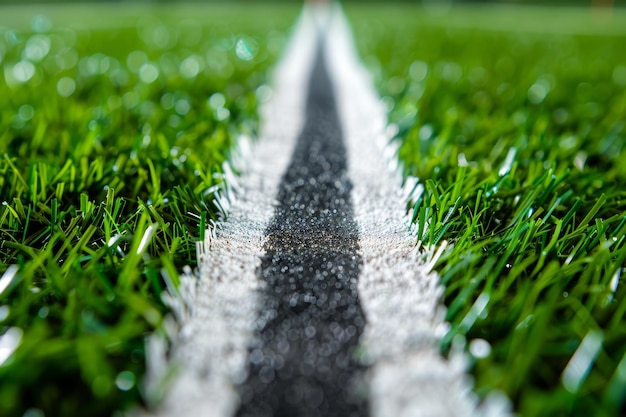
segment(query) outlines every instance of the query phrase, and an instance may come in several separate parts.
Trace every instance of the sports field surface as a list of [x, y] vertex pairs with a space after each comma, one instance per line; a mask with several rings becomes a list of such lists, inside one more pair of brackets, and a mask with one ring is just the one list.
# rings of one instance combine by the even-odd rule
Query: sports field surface
[[[189, 306], [189, 283], [203, 279], [192, 272], [198, 265], [196, 242], [211, 241], [215, 223], [228, 219], [230, 187], [236, 186], [241, 148], [260, 139], [265, 121], [258, 110], [280, 95], [281, 78], [270, 78], [298, 17], [299, 7], [272, 4], [239, 6], [105, 7], [0, 8], [0, 413], [4, 416], [122, 415], [127, 409], [156, 405], [176, 375], [175, 367], [154, 375], [156, 351], [176, 346]], [[414, 261], [433, 270], [444, 291], [440, 301], [435, 294], [431, 311], [441, 301], [448, 310], [437, 309], [437, 320], [446, 319], [432, 343], [442, 355], [466, 360], [477, 398], [506, 405], [522, 416], [575, 415], [623, 416], [626, 391], [626, 293], [621, 280], [626, 261], [626, 59], [626, 14], [619, 10], [472, 7], [448, 10], [395, 6], [346, 6], [358, 50], [382, 99], [380, 109], [388, 115], [389, 128], [377, 133], [391, 144], [385, 148], [405, 179], [408, 202], [395, 221], [408, 214]], [[330, 74], [345, 135], [350, 136], [350, 90]], [[368, 340], [366, 323], [362, 350], [350, 348], [357, 365], [376, 369], [376, 344]], [[295, 106], [281, 117], [303, 122], [304, 107]], [[357, 198], [354, 210], [357, 224], [368, 214]], [[269, 239], [262, 252], [289, 252]], [[369, 294], [359, 287], [367, 324]], [[304, 97], [306, 83], [299, 82], [293, 96]], [[367, 185], [340, 170], [362, 191]], [[291, 149], [284, 150], [282, 167], [287, 170]], [[295, 138], [297, 122], [283, 130]], [[272, 207], [275, 194], [259, 201]], [[349, 181], [336, 186], [345, 191], [352, 186]], [[271, 228], [291, 220], [286, 215]]]

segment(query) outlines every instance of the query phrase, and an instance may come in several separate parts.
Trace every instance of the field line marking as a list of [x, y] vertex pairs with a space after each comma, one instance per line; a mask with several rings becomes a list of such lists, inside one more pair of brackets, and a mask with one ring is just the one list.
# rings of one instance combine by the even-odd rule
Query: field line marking
[[[441, 302], [442, 288], [437, 274], [431, 270], [435, 248], [428, 254], [417, 252], [404, 209], [406, 194], [402, 188], [400, 172], [389, 168], [389, 159], [382, 156], [392, 134], [387, 126], [385, 110], [371, 85], [370, 77], [358, 59], [343, 12], [335, 5], [327, 35], [326, 57], [348, 155], [348, 175], [353, 185], [352, 198], [358, 230], [362, 266], [358, 281], [358, 294], [366, 316], [365, 332], [360, 341], [368, 359], [369, 408], [373, 417], [462, 416], [507, 416], [509, 401], [496, 395], [479, 407], [466, 371], [466, 357], [458, 352], [445, 359], [439, 354], [439, 342], [447, 327]], [[174, 309], [179, 318], [172, 358], [182, 366], [177, 379], [156, 414], [162, 416], [197, 415], [223, 417], [234, 415], [240, 402], [235, 386], [246, 380], [249, 348], [253, 343], [254, 324], [259, 314], [259, 271], [266, 231], [275, 209], [274, 199], [303, 124], [306, 87], [314, 52], [316, 27], [327, 17], [318, 9], [305, 7], [284, 58], [275, 70], [273, 98], [261, 109], [263, 120], [261, 138], [244, 160], [244, 171], [227, 220], [219, 223], [198, 249], [200, 280], [188, 273], [181, 278], [183, 305]], [[152, 366], [152, 371], [158, 373], [158, 367]]]

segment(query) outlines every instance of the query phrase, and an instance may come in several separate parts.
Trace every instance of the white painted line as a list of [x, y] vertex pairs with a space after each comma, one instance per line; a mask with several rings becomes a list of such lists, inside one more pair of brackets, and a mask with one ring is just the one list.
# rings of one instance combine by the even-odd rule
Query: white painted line
[[[370, 361], [369, 382], [371, 416], [378, 417], [460, 416], [478, 415], [491, 417], [509, 415], [507, 400], [492, 400], [478, 407], [466, 371], [465, 357], [459, 353], [446, 360], [439, 355], [439, 340], [447, 329], [441, 304], [442, 289], [437, 274], [431, 270], [438, 252], [433, 248], [427, 256], [415, 250], [415, 237], [410, 235], [404, 207], [406, 196], [401, 189], [401, 173], [389, 168], [389, 159], [382, 156], [391, 134], [387, 126], [385, 110], [371, 85], [370, 77], [358, 60], [344, 16], [337, 6], [330, 15], [318, 7], [305, 8], [284, 58], [274, 72], [273, 97], [262, 109], [262, 134], [254, 149], [243, 156], [243, 175], [238, 179], [227, 220], [219, 223], [208, 239], [199, 248], [199, 280], [189, 273], [183, 275], [180, 294], [169, 299], [178, 323], [170, 325], [174, 335], [173, 362], [179, 364], [180, 371], [162, 405], [153, 415], [178, 417], [192, 415], [223, 417], [231, 416], [237, 411], [238, 397], [234, 386], [246, 378], [247, 356], [259, 304], [257, 292], [261, 284], [258, 275], [265, 230], [274, 213], [274, 199], [303, 123], [305, 98], [316, 41], [316, 26], [329, 24], [326, 38], [328, 69], [335, 88], [338, 108], [349, 158], [349, 173], [353, 186], [352, 200], [360, 234], [360, 245], [363, 265], [358, 285], [359, 296], [368, 321], [362, 342]], [[166, 378], [162, 344], [152, 342], [149, 349], [150, 362], [148, 380], [158, 382]]]
[[[155, 415], [177, 417], [188, 416], [219, 417], [232, 416], [238, 405], [238, 395], [233, 385], [243, 381], [246, 375], [248, 350], [258, 306], [257, 293], [260, 282], [257, 275], [265, 230], [274, 213], [274, 201], [281, 178], [289, 162], [294, 144], [303, 123], [304, 101], [315, 44], [315, 24], [310, 15], [304, 12], [295, 28], [290, 44], [274, 73], [272, 98], [261, 108], [262, 132], [252, 151], [243, 157], [243, 175], [236, 181], [240, 184], [229, 199], [231, 204], [227, 220], [217, 224], [217, 228], [198, 249], [199, 280], [190, 274], [182, 276], [184, 303], [171, 300], [180, 327], [177, 338], [174, 342], [173, 361], [181, 368], [174, 383]], [[153, 361], [148, 378], [157, 381], [163, 378], [164, 366], [158, 358]], [[153, 347], [154, 356], [159, 356], [159, 346]]]
[[[491, 400], [479, 409], [466, 370], [466, 362], [462, 354], [455, 354], [447, 361], [439, 354], [439, 343], [447, 328], [444, 318], [445, 310], [441, 304], [442, 288], [437, 274], [431, 270], [434, 260], [415, 250], [416, 238], [409, 233], [409, 224], [405, 211], [406, 196], [401, 187], [401, 176], [398, 170], [390, 169], [388, 162], [383, 155], [392, 133], [387, 127], [386, 112], [372, 86], [371, 78], [358, 59], [349, 29], [342, 12], [337, 8], [329, 27], [327, 50], [330, 75], [333, 80], [349, 158], [349, 174], [354, 187], [352, 198], [356, 220], [359, 226], [361, 254], [364, 264], [358, 282], [359, 294], [367, 322], [362, 342], [371, 362], [370, 379], [370, 405], [373, 417], [463, 416], [476, 415], [507, 415], [508, 402]], [[432, 247], [431, 258], [435, 252]]]

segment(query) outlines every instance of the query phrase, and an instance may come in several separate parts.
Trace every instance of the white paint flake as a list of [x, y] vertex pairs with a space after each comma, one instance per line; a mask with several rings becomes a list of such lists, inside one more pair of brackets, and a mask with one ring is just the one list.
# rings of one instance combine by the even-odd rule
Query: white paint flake
[[358, 283], [360, 301], [366, 315], [366, 329], [361, 341], [370, 362], [370, 404], [373, 417], [467, 416], [474, 415], [495, 416], [508, 415], [508, 401], [497, 395], [479, 408], [466, 369], [465, 356], [458, 351], [446, 359], [439, 354], [439, 342], [449, 326], [444, 322], [445, 308], [440, 304], [443, 290], [437, 273], [431, 270], [439, 253], [432, 247], [429, 254], [416, 251], [416, 238], [409, 233], [409, 220], [405, 211], [406, 195], [401, 186], [401, 175], [397, 167], [395, 152], [391, 152], [392, 161], [385, 159], [393, 133], [387, 126], [385, 107], [374, 91], [371, 79], [357, 57], [350, 32], [342, 12], [336, 7], [328, 28], [327, 49], [330, 74], [334, 84], [349, 160], [349, 174], [353, 184], [352, 200], [360, 234], [360, 244], [363, 267]]

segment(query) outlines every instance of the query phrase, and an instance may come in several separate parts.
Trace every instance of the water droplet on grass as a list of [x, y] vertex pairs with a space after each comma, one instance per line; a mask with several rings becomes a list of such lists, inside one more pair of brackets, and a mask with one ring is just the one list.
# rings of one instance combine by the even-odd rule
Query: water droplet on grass
[[51, 42], [49, 37], [41, 34], [37, 34], [29, 38], [27, 42], [24, 50], [22, 55], [24, 59], [37, 62], [41, 61], [50, 51]]
[[38, 316], [43, 319], [44, 319], [48, 316], [49, 312], [49, 308], [46, 306], [42, 306], [39, 310], [38, 312]]
[[30, 25], [32, 30], [36, 32], [44, 32], [48, 31], [52, 28], [52, 24], [50, 20], [45, 16], [41, 14], [38, 14], [33, 17]]
[[54, 59], [57, 66], [60, 70], [66, 70], [70, 69], [74, 67], [78, 64], [79, 60], [78, 53], [74, 49], [68, 48], [64, 48], [55, 55]]
[[10, 327], [4, 334], [0, 336], [0, 365], [6, 362], [16, 349], [19, 345], [22, 339], [23, 333], [22, 329], [15, 327]]
[[216, 117], [218, 121], [222, 121], [227, 119], [230, 115], [230, 111], [227, 109], [222, 107], [222, 108], [217, 109], [216, 113]]
[[27, 104], [21, 105], [18, 111], [18, 115], [23, 121], [27, 121], [31, 120], [34, 115], [34, 109], [31, 105]]
[[[1, 294], [14, 283], [16, 282], [19, 277], [17, 274], [20, 268], [16, 265], [10, 265], [6, 270], [0, 279], [0, 294]], [[7, 205], [5, 202], [3, 202], [3, 205]]]
[[528, 93], [528, 98], [532, 104], [538, 104], [542, 102], [545, 98], [547, 96], [548, 90], [543, 84], [535, 83], [529, 88]]
[[459, 82], [463, 74], [463, 68], [458, 64], [454, 62], [439, 62], [436, 66], [436, 71], [440, 74], [441, 78], [449, 82], [454, 83]]
[[9, 306], [3, 305], [4, 306], [0, 306], [0, 322], [6, 319], [8, 316], [10, 312], [10, 310]]
[[590, 331], [585, 337], [574, 354], [563, 372], [561, 379], [563, 385], [569, 392], [574, 393], [578, 392], [585, 380], [602, 346], [603, 338], [603, 333], [599, 331]]
[[258, 44], [254, 39], [247, 37], [242, 37], [237, 40], [235, 47], [235, 52], [238, 58], [244, 61], [250, 61], [255, 58], [257, 54], [259, 49]]
[[180, 72], [182, 76], [189, 79], [194, 78], [199, 74], [202, 68], [203, 63], [200, 57], [193, 55], [184, 59], [180, 65]]
[[503, 163], [498, 172], [499, 176], [503, 176], [507, 174], [511, 171], [517, 153], [517, 149], [515, 147], [511, 147], [508, 152], [504, 162]]
[[209, 97], [209, 104], [211, 108], [216, 109], [216, 110], [224, 106], [226, 102], [225, 96], [221, 93], [215, 93]]
[[154, 64], [150, 62], [146, 62], [148, 63], [143, 64], [139, 70], [139, 77], [141, 81], [147, 84], [152, 83], [158, 79], [159, 73], [158, 67]]
[[178, 114], [182, 115], [186, 115], [190, 110], [191, 106], [188, 100], [186, 99], [181, 99], [176, 102], [175, 106], [175, 110]]
[[419, 133], [419, 138], [422, 140], [427, 140], [431, 138], [433, 134], [433, 128], [429, 125], [425, 125], [420, 128]]
[[267, 85], [264, 84], [257, 88], [256, 92], [256, 96], [258, 100], [260, 103], [264, 103], [268, 101], [271, 97], [273, 92], [271, 88]]
[[480, 359], [485, 358], [489, 356], [491, 352], [491, 345], [486, 340], [482, 339], [475, 339], [470, 342], [469, 348], [470, 352], [475, 358]]
[[409, 70], [409, 75], [416, 81], [423, 81], [427, 77], [429, 70], [428, 64], [424, 61], [416, 60], [410, 65]]
[[72, 78], [68, 77], [62, 77], [57, 83], [57, 91], [60, 95], [64, 97], [68, 97], [72, 95], [75, 91], [76, 87], [76, 83]]
[[115, 383], [119, 390], [124, 391], [128, 391], [134, 387], [135, 383], [135, 376], [132, 372], [128, 371], [123, 371], [118, 374], [116, 378]]
[[23, 83], [29, 81], [34, 75], [36, 70], [34, 65], [29, 61], [24, 60], [17, 63], [13, 66], [12, 71], [13, 78], [19, 83]]

